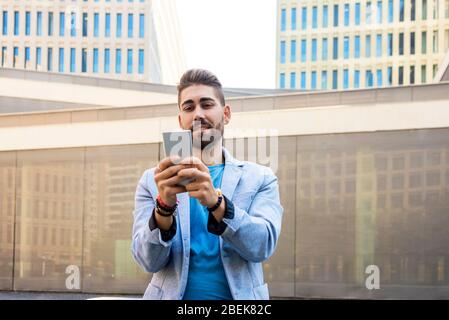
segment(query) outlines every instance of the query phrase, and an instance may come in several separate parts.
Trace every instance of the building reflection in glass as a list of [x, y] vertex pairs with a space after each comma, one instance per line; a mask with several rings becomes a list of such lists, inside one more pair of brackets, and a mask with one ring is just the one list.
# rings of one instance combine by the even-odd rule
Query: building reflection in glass
[[[278, 142], [278, 160], [277, 167], [282, 205], [285, 209], [281, 235], [276, 252], [264, 265], [265, 279], [269, 284], [271, 295], [283, 297], [440, 298], [449, 297], [449, 129], [281, 137]], [[161, 157], [161, 144], [136, 145], [11, 152], [0, 152], [0, 289], [66, 291], [66, 268], [71, 265], [79, 266], [81, 274], [80, 291], [114, 293], [142, 293], [151, 275], [144, 273], [133, 261], [130, 250], [135, 190], [139, 179], [146, 169], [154, 166]], [[380, 290], [367, 290], [365, 268], [372, 263], [380, 268]], [[235, 154], [238, 143], [244, 143], [246, 150], [258, 139], [226, 140], [225, 145]], [[262, 162], [247, 152], [236, 154], [239, 159]]]

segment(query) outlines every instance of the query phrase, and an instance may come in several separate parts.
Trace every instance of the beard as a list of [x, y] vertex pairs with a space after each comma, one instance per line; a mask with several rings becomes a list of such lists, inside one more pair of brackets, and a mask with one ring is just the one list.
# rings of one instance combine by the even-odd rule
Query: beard
[[224, 130], [224, 124], [222, 120], [218, 124], [214, 125], [204, 119], [199, 120], [195, 120], [192, 125], [190, 129], [192, 133], [193, 147], [199, 149], [204, 150], [207, 148], [214, 148], [215, 144], [219, 142], [223, 136]]

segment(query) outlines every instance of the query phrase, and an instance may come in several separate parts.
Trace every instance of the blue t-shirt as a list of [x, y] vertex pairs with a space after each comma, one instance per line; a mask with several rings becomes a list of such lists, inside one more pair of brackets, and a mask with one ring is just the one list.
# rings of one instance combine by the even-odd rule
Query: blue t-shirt
[[[220, 253], [219, 236], [213, 234], [207, 231], [208, 212], [206, 207], [202, 206], [200, 202], [191, 196], [190, 201], [190, 244], [191, 242], [189, 269], [187, 284], [183, 299], [186, 300], [232, 300], [232, 297], [222, 262]], [[220, 188], [224, 169], [224, 164], [208, 166], [213, 184], [215, 188]]]

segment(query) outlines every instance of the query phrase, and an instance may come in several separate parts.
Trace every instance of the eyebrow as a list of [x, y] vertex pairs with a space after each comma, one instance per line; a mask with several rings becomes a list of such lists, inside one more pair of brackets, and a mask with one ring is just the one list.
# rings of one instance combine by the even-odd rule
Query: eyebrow
[[[200, 103], [202, 102], [206, 102], [211, 101], [215, 102], [215, 100], [213, 98], [209, 97], [204, 97], [200, 99]], [[194, 101], [191, 99], [185, 101], [180, 105], [182, 106], [189, 103], [193, 103]]]

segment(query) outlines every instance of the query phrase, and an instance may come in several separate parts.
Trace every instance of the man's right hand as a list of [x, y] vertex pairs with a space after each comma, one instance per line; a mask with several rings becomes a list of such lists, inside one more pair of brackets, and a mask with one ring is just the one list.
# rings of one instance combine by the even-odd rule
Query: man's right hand
[[160, 161], [156, 168], [154, 173], [154, 177], [158, 190], [160, 196], [163, 202], [170, 206], [174, 206], [176, 203], [176, 194], [186, 192], [185, 186], [176, 185], [184, 179], [184, 178], [176, 176], [179, 170], [186, 168], [190, 166], [188, 165], [175, 164], [180, 162], [180, 157], [167, 157]]

